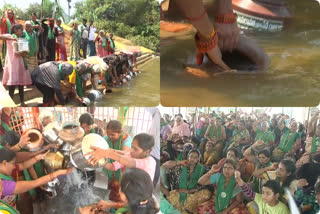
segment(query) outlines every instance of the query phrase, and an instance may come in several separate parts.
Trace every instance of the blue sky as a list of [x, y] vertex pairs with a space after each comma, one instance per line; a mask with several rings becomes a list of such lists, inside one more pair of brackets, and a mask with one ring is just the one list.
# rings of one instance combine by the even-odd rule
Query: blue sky
[[[41, 0], [0, 0], [0, 8], [2, 8], [5, 3], [9, 3], [18, 7], [22, 9], [24, 9], [28, 8], [28, 5], [32, 3], [37, 3], [41, 4]], [[68, 12], [68, 5], [67, 0], [59, 0], [60, 4], [65, 11], [67, 14]], [[80, 2], [84, 0], [71, 0], [71, 11], [70, 9], [71, 16], [75, 11], [74, 6], [75, 2]]]

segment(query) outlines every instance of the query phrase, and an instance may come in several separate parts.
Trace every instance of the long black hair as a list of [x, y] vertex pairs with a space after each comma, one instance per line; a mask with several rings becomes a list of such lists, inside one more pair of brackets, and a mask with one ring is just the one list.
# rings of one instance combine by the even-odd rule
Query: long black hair
[[283, 159], [280, 163], [284, 165], [288, 174], [289, 172], [290, 174], [285, 180], [282, 185], [282, 188], [289, 187], [292, 181], [296, 179], [296, 168], [295, 163], [291, 160], [287, 159]]
[[9, 149], [5, 147], [4, 147], [0, 149], [0, 164], [4, 161], [9, 162], [13, 160], [16, 156], [16, 154], [12, 151]]
[[149, 174], [140, 169], [134, 168], [128, 170], [123, 174], [120, 182], [121, 190], [125, 195], [128, 201], [130, 213], [135, 214], [154, 214], [159, 211], [154, 200], [152, 196], [153, 190], [153, 184], [149, 175]]

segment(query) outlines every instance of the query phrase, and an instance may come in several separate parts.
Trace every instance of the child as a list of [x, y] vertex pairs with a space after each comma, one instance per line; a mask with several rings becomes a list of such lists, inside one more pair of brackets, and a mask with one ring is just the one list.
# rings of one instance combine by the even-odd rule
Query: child
[[258, 205], [259, 209], [259, 213], [278, 214], [288, 214], [290, 213], [287, 206], [278, 200], [280, 196], [280, 185], [277, 181], [273, 180], [268, 180], [263, 186], [262, 194], [259, 194], [252, 191], [248, 186], [241, 178], [241, 175], [239, 171], [235, 171], [235, 177], [238, 184], [246, 195], [248, 197], [254, 200], [254, 202]]

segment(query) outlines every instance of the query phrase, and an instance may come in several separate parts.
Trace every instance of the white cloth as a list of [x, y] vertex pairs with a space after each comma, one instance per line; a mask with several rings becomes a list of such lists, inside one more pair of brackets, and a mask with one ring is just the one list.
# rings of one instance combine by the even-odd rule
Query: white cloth
[[155, 144], [150, 154], [159, 160], [160, 160], [160, 116], [161, 116], [159, 111], [158, 109], [153, 107], [146, 108], [146, 109], [152, 116], [152, 123], [150, 128], [148, 132], [149, 134], [154, 136], [155, 140]]
[[87, 34], [89, 34], [87, 28], [87, 27], [82, 24], [82, 25], [79, 26], [78, 29], [79, 30], [81, 34], [80, 33], [81, 37], [81, 38], [88, 39], [89, 35]]
[[95, 28], [92, 26], [90, 26], [89, 29], [89, 41], [93, 41], [95, 38], [95, 36], [96, 28]]

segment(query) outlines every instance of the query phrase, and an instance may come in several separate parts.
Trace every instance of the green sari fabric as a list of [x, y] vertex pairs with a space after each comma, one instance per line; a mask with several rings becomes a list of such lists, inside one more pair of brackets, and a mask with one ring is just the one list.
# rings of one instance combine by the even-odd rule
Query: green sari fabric
[[[105, 137], [105, 141], [106, 140], [108, 144], [110, 149], [120, 150], [122, 149], [122, 145], [123, 135], [125, 134], [121, 134], [119, 138], [116, 142], [115, 147], [112, 141], [109, 138]], [[121, 175], [121, 169], [119, 169], [115, 172], [114, 172], [107, 170], [105, 168], [103, 169], [107, 174], [108, 176], [110, 181], [114, 179], [114, 177], [116, 181], [120, 181]], [[109, 158], [109, 163], [113, 163], [115, 161], [110, 159]]]
[[38, 49], [37, 35], [35, 31], [33, 29], [32, 33], [30, 33], [24, 30], [24, 36], [29, 43], [29, 46], [30, 50], [28, 54], [30, 56], [34, 56], [36, 52]]
[[225, 176], [221, 173], [217, 186], [217, 190], [215, 200], [215, 204], [216, 212], [220, 212], [226, 209], [229, 205], [233, 194], [233, 190], [235, 186], [235, 177], [233, 176], [229, 182], [227, 188], [225, 188]]
[[300, 139], [300, 134], [298, 132], [292, 133], [291, 133], [289, 128], [285, 127], [285, 129], [282, 136], [281, 135], [280, 143], [278, 147], [282, 152], [287, 153], [293, 148], [295, 143], [297, 139]]
[[[199, 179], [203, 174], [204, 172], [204, 167], [199, 163], [198, 163], [188, 181], [188, 167], [186, 166], [183, 167], [181, 172], [179, 184], [179, 189], [185, 189], [190, 190], [195, 188]], [[180, 193], [179, 201], [182, 203], [184, 203], [187, 197], [187, 193]]]
[[320, 144], [320, 137], [318, 137], [315, 135], [314, 135], [312, 140], [311, 153], [312, 154], [316, 152], [317, 152], [318, 148], [318, 147]]
[[271, 141], [273, 141], [274, 143], [275, 137], [274, 133], [270, 131], [262, 132], [261, 130], [257, 130], [256, 134], [255, 141], [261, 140], [266, 144], [270, 142]]
[[209, 138], [212, 139], [214, 135], [217, 139], [220, 139], [221, 135], [221, 126], [217, 128], [215, 127], [217, 126], [213, 125], [210, 127], [209, 134]]

